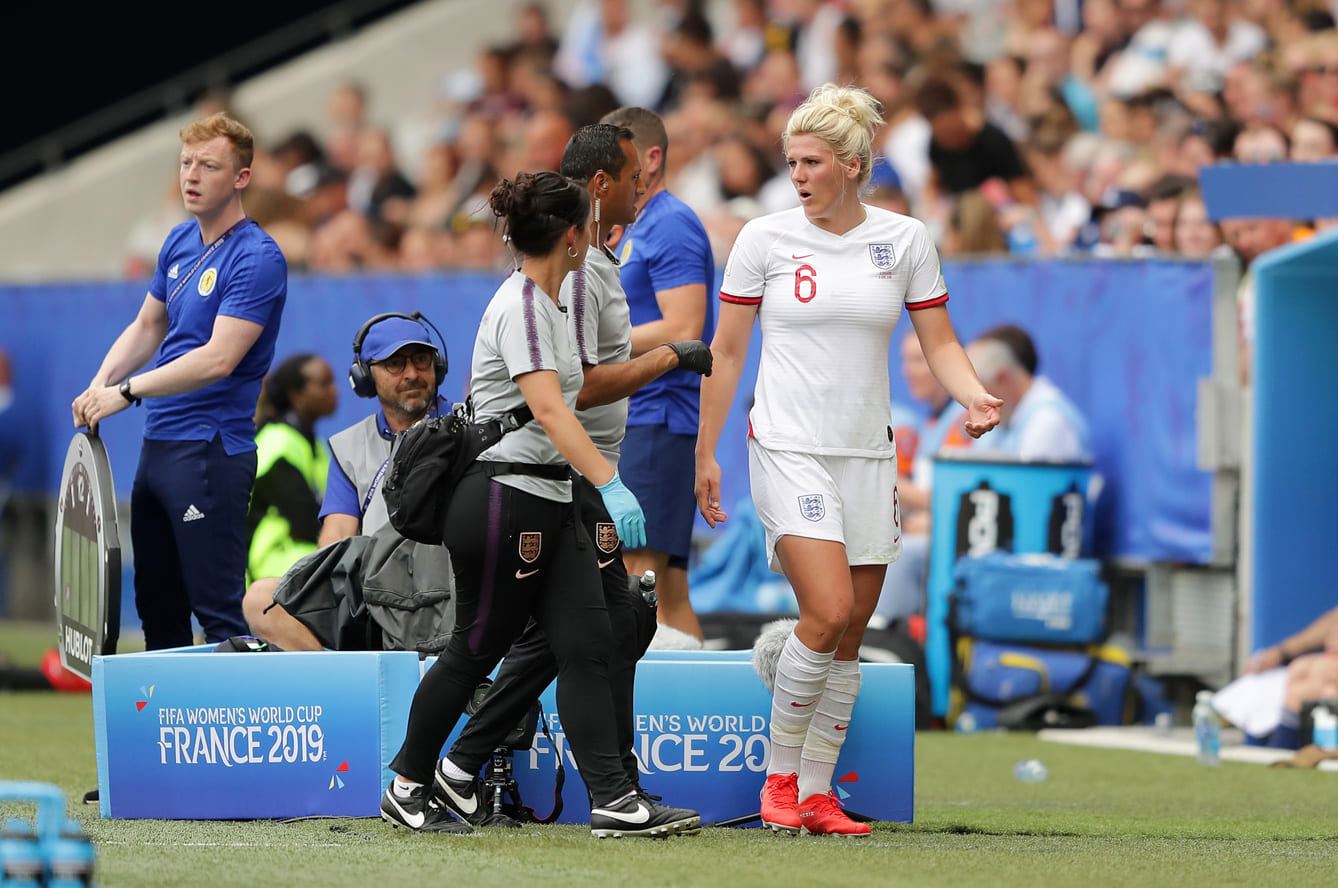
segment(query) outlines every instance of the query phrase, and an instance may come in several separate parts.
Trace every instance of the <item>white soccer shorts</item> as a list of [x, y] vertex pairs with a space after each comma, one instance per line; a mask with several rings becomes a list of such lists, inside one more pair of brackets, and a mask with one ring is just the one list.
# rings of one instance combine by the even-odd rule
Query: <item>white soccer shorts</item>
[[899, 508], [896, 489], [897, 462], [894, 456], [886, 459], [815, 455], [797, 452], [768, 450], [750, 437], [748, 444], [751, 491], [755, 507], [765, 529], [768, 564], [772, 571], [781, 572], [774, 548], [779, 537], [789, 535], [842, 542], [845, 546], [849, 565], [892, 563], [900, 557], [902, 547]]

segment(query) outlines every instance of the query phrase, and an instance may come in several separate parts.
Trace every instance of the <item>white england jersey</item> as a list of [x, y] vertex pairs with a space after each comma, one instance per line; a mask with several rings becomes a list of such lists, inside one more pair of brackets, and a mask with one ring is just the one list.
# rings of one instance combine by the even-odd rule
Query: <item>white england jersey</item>
[[764, 448], [829, 455], [882, 458], [894, 458], [888, 368], [890, 338], [904, 305], [912, 310], [945, 304], [948, 298], [934, 244], [921, 221], [866, 205], [867, 220], [844, 235], [835, 235], [809, 222], [801, 207], [750, 220], [742, 229], [727, 260], [720, 298], [725, 302], [758, 306], [763, 344], [754, 401], [749, 417], [751, 433]]
[[[631, 357], [631, 326], [628, 302], [620, 283], [618, 266], [613, 258], [599, 247], [591, 246], [581, 267], [563, 280], [560, 301], [567, 307], [572, 339], [581, 365], [591, 365], [626, 362]], [[616, 470], [627, 423], [629, 401], [624, 398], [615, 402], [579, 411], [577, 417], [596, 446]]]
[[[530, 372], [550, 369], [558, 373], [564, 402], [573, 410], [583, 382], [582, 366], [571, 343], [565, 313], [526, 276], [516, 271], [503, 282], [482, 315], [471, 364], [470, 395], [476, 420], [499, 417], [526, 404], [514, 377]], [[566, 463], [537, 421], [530, 421], [479, 456], [482, 460], [540, 464], [561, 464]], [[571, 483], [523, 475], [498, 476], [499, 482], [550, 500], [570, 502]]]

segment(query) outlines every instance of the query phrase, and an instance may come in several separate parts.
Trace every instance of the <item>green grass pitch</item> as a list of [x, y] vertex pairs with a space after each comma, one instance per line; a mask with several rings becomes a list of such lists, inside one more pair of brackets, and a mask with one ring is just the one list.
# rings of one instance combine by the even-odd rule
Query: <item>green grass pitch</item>
[[[580, 826], [527, 827], [519, 831], [484, 831], [470, 837], [415, 835], [372, 819], [237, 822], [101, 820], [95, 806], [77, 803], [96, 784], [91, 701], [87, 695], [0, 692], [0, 780], [36, 780], [59, 784], [98, 848], [97, 883], [105, 888], [214, 885], [319, 886], [590, 886], [598, 888], [649, 886], [719, 886], [723, 888], [898, 886], [1083, 886], [1261, 886], [1338, 884], [1338, 778], [1336, 774], [1229, 763], [1209, 769], [1188, 758], [1047, 744], [1030, 735], [923, 733], [917, 736], [915, 824], [877, 824], [870, 839], [780, 838], [756, 829], [706, 829], [700, 836], [670, 840], [595, 840]], [[17, 627], [0, 623], [0, 660], [33, 664], [54, 637], [54, 627]], [[1019, 783], [1011, 773], [1015, 761], [1038, 757], [1049, 767], [1049, 779], [1037, 784]]]

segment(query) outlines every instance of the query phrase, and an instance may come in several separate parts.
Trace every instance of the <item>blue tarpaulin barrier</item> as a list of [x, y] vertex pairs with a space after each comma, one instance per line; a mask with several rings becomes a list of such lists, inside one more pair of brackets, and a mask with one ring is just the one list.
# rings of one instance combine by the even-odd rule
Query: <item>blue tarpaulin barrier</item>
[[[1086, 412], [1096, 446], [1095, 468], [1107, 481], [1095, 518], [1095, 553], [1103, 557], [1203, 563], [1211, 556], [1210, 475], [1196, 468], [1197, 434], [1195, 415], [1198, 380], [1211, 372], [1212, 267], [1206, 263], [1164, 260], [1136, 261], [1029, 262], [1006, 260], [945, 265], [950, 314], [963, 343], [996, 323], [1017, 322], [1033, 333], [1041, 358], [1040, 372], [1054, 380]], [[5, 307], [0, 343], [13, 359], [17, 408], [25, 420], [23, 452], [15, 489], [20, 493], [53, 495], [72, 428], [69, 404], [86, 386], [110, 344], [135, 315], [145, 295], [144, 281], [0, 287], [0, 301]], [[451, 368], [442, 392], [455, 400], [463, 395], [478, 320], [502, 276], [489, 273], [443, 273], [426, 275], [293, 276], [275, 360], [303, 350], [324, 355], [342, 380], [350, 360], [353, 335], [364, 320], [378, 312], [421, 310], [443, 331]], [[719, 451], [726, 505], [747, 496], [746, 413], [757, 365], [760, 341], [756, 335]], [[120, 496], [127, 499], [142, 438], [143, 409], [128, 409], [105, 422], [103, 432]], [[373, 406], [344, 389], [337, 414], [321, 423], [326, 435], [364, 417]], [[895, 335], [890, 358], [893, 400], [909, 401], [899, 370], [896, 346], [912, 326], [905, 320]]]

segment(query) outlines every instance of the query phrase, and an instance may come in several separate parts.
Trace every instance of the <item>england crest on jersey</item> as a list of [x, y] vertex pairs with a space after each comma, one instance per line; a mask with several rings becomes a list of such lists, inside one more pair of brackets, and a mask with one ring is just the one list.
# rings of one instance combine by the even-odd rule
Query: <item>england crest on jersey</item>
[[878, 244], [870, 244], [869, 249], [872, 261], [876, 268], [882, 270], [886, 270], [892, 268], [895, 260], [894, 257], [893, 245], [889, 243], [882, 243]]
[[825, 517], [825, 506], [821, 494], [800, 495], [798, 499], [801, 515], [808, 520], [816, 522]]

